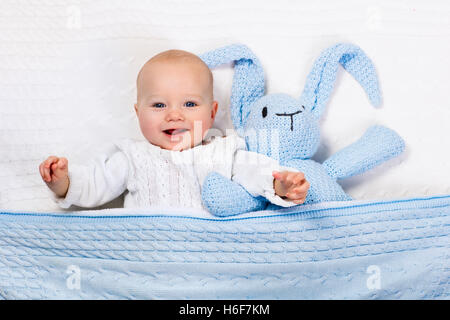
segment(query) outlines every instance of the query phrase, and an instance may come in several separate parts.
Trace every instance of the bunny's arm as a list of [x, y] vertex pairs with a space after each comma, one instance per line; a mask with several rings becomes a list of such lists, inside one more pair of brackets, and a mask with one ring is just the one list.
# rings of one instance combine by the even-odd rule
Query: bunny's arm
[[246, 191], [246, 189], [239, 184], [215, 172], [212, 172], [206, 177], [202, 187], [202, 200], [205, 207], [210, 213], [216, 216], [224, 217], [253, 211], [264, 210], [269, 202], [261, 196], [256, 198]]
[[331, 177], [335, 179], [344, 179], [364, 172], [388, 160], [397, 156], [402, 153], [405, 147], [403, 139], [394, 131], [382, 126], [371, 126], [359, 140], [339, 151], [324, 162], [323, 165]]

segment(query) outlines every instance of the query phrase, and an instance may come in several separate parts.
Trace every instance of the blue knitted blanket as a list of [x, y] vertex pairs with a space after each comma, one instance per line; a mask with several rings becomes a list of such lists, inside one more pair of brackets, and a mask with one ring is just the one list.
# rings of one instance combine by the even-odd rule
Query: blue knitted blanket
[[165, 212], [149, 211], [142, 213], [109, 210], [61, 213], [32, 213], [0, 212], [0, 298], [8, 299], [279, 299], [449, 299], [450, 292], [450, 195], [419, 199], [405, 199], [394, 201], [346, 201], [314, 204], [273, 211], [255, 212], [231, 218], [203, 219], [190, 217], [186, 214], [169, 215]]

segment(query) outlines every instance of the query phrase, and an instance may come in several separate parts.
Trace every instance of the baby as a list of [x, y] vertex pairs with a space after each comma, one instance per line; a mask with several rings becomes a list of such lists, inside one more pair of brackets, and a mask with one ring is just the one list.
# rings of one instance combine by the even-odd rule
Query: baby
[[[273, 203], [286, 207], [304, 203], [309, 186], [303, 174], [294, 169], [282, 167], [274, 160], [263, 155], [245, 151], [245, 141], [236, 134], [230, 134], [224, 137], [205, 138], [213, 124], [218, 108], [218, 103], [213, 96], [213, 76], [207, 65], [197, 55], [181, 50], [169, 50], [156, 55], [144, 64], [137, 77], [137, 101], [134, 107], [145, 141], [135, 141], [131, 139], [123, 139], [114, 143], [114, 147], [108, 153], [100, 155], [89, 165], [73, 165], [69, 168], [67, 159], [63, 157], [51, 156], [40, 164], [39, 169], [42, 178], [49, 188], [52, 198], [63, 208], [68, 208], [71, 204], [87, 208], [101, 205], [114, 199], [126, 191], [124, 207], [148, 207], [153, 206], [198, 208], [204, 210], [201, 199], [201, 188], [203, 180], [209, 173], [214, 171], [238, 182], [253, 196], [263, 196]], [[258, 159], [251, 165], [246, 159]], [[244, 177], [253, 177], [252, 181]]]

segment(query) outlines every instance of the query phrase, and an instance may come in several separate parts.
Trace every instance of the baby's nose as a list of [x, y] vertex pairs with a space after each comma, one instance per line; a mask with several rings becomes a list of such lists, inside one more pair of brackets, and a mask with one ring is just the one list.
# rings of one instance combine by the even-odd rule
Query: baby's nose
[[171, 121], [184, 120], [184, 117], [182, 111], [177, 108], [170, 108], [167, 113], [166, 119], [167, 121]]

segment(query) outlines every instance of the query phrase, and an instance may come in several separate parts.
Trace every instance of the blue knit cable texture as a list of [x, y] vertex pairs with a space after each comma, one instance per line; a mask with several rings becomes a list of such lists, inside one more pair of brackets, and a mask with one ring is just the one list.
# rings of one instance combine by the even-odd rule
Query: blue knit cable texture
[[[311, 160], [320, 143], [320, 130], [319, 121], [332, 92], [340, 65], [352, 75], [361, 85], [373, 106], [379, 106], [381, 102], [381, 95], [377, 76], [373, 64], [360, 48], [352, 44], [339, 43], [324, 50], [316, 60], [307, 78], [301, 97], [297, 99], [282, 93], [264, 95], [264, 73], [259, 61], [249, 48], [241, 44], [236, 44], [217, 49], [201, 56], [211, 69], [224, 63], [234, 62], [235, 71], [233, 82], [230, 105], [232, 118], [235, 129], [245, 138], [248, 150], [266, 155], [279, 161], [280, 165], [295, 168], [304, 173], [311, 186], [305, 204], [331, 201], [351, 200], [338, 183], [336, 179], [344, 179], [364, 172], [400, 154], [405, 148], [404, 140], [395, 132], [382, 126], [371, 127], [360, 139], [333, 155], [322, 164]], [[266, 208], [275, 209], [276, 205], [271, 205], [262, 197], [252, 198], [242, 186], [213, 172], [203, 181], [202, 195], [203, 203], [210, 212], [219, 216], [233, 215]]]
[[[172, 216], [173, 208], [159, 208], [145, 212], [132, 210], [121, 213], [98, 211], [54, 213], [16, 213], [0, 212], [0, 299], [267, 299], [449, 299], [450, 292], [450, 196], [375, 202], [323, 203], [291, 208], [275, 212], [263, 211], [231, 218], [205, 219], [186, 216]], [[381, 286], [376, 290], [366, 284], [371, 275], [368, 271], [369, 266], [377, 266], [381, 272]]]

